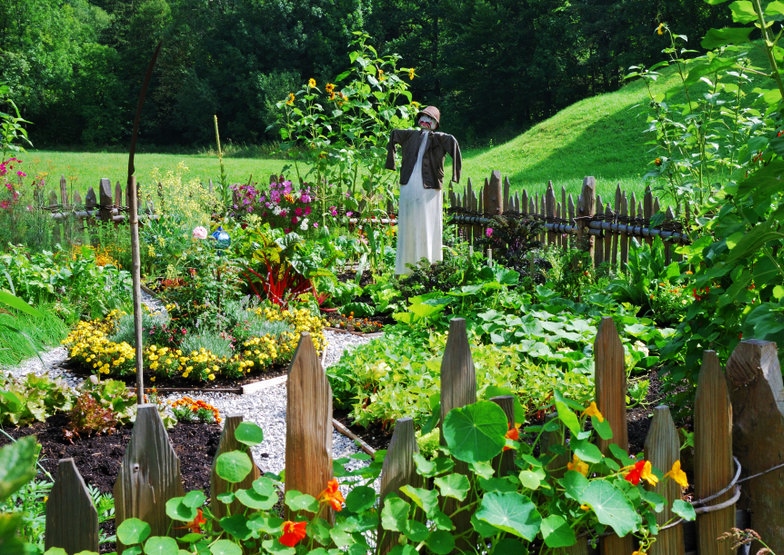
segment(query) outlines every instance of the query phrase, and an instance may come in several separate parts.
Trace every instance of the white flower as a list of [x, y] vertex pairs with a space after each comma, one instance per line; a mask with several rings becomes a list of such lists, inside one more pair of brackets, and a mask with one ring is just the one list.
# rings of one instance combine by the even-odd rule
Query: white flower
[[306, 219], [303, 219], [300, 225], [300, 229], [305, 232], [308, 228], [308, 218], [304, 218]]
[[192, 235], [194, 239], [198, 239], [202, 240], [207, 238], [208, 234], [208, 230], [204, 227], [202, 226], [198, 226], [193, 229], [193, 231]]

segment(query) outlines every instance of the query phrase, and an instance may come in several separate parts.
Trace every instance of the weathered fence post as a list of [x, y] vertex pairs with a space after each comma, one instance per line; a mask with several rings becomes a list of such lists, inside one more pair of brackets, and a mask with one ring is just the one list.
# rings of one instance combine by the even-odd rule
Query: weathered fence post
[[[383, 464], [380, 479], [380, 498], [379, 515], [383, 507], [383, 499], [389, 494], [397, 491], [404, 485], [411, 485], [415, 487], [421, 487], [422, 479], [417, 473], [413, 457], [418, 451], [413, 420], [409, 418], [401, 418], [396, 421], [395, 428]], [[377, 554], [382, 555], [386, 554], [398, 543], [399, 533], [383, 531], [379, 522]]]
[[99, 219], [103, 221], [112, 221], [112, 209], [113, 205], [111, 180], [107, 178], [101, 178], [99, 188]]
[[287, 492], [294, 490], [317, 497], [326, 487], [329, 480], [333, 477], [332, 464], [332, 391], [316, 351], [309, 333], [303, 332], [288, 374], [287, 391], [285, 488]]
[[[441, 415], [440, 426], [443, 426], [444, 419], [450, 410], [471, 404], [476, 402], [476, 378], [475, 369], [467, 337], [466, 322], [463, 318], [453, 318], [451, 322], [440, 372], [441, 394]], [[459, 534], [473, 528], [470, 522], [470, 514], [464, 511], [459, 513], [453, 520], [455, 527], [455, 533]], [[453, 513], [462, 504], [453, 499], [448, 499], [444, 509], [447, 514]], [[466, 463], [458, 461], [455, 467], [455, 472], [468, 475], [469, 471]], [[473, 503], [473, 498], [467, 498], [463, 503]], [[441, 441], [445, 441], [442, 432]]]
[[[698, 379], [698, 385], [695, 399], [694, 422], [694, 442], [695, 446], [694, 473], [694, 488], [698, 500], [716, 494], [728, 486], [733, 477], [732, 412], [726, 380], [721, 371], [717, 356], [714, 351], [705, 351]], [[697, 520], [698, 552], [702, 555], [728, 555], [734, 552], [729, 541], [721, 542], [716, 539], [735, 525], [735, 508], [732, 504], [722, 509], [698, 514]], [[711, 501], [711, 505], [716, 505], [731, 498], [733, 492], [731, 488], [727, 493]]]
[[590, 254], [590, 259], [594, 260], [594, 238], [591, 234], [588, 225], [591, 219], [595, 216], [596, 206], [596, 185], [594, 176], [589, 176], [584, 178], [582, 189], [578, 199], [577, 216], [574, 223], [576, 228], [577, 239], [576, 242], [577, 248]]
[[741, 465], [743, 476], [756, 476], [744, 484], [741, 504], [750, 512], [750, 527], [760, 534], [763, 539], [774, 552], [784, 553], [784, 469], [769, 470], [784, 463], [784, 450], [781, 445], [784, 434], [784, 388], [776, 346], [774, 342], [754, 340], [742, 341], [735, 349], [726, 364], [726, 372], [733, 409], [733, 446]]
[[[626, 385], [626, 377], [623, 347], [614, 321], [609, 317], [602, 317], [594, 345], [596, 404], [611, 428], [614, 435], [611, 440], [599, 440], [598, 445], [603, 452], [608, 453], [610, 443], [614, 443], [623, 449], [628, 449], [628, 433], [626, 421], [626, 405], [625, 401]], [[611, 536], [604, 537], [600, 543], [600, 554], [607, 555], [625, 554], [633, 551], [632, 537]]]
[[[651, 426], [645, 441], [645, 447], [646, 459], [651, 461], [653, 466], [664, 471], [668, 471], [676, 461], [680, 459], [680, 444], [677, 432], [668, 406], [660, 405], [655, 408]], [[650, 550], [648, 555], [679, 555], [685, 552], [683, 529], [682, 525], [678, 525], [661, 531]], [[682, 493], [680, 485], [671, 479], [664, 479], [653, 489], [665, 499], [664, 510], [656, 515], [657, 524], [663, 525], [677, 516], [671, 510], [673, 501], [681, 499]]]
[[236, 485], [231, 484], [219, 476], [216, 471], [217, 458], [223, 453], [239, 450], [248, 454], [253, 459], [249, 447], [236, 440], [235, 433], [237, 427], [243, 420], [243, 416], [239, 414], [233, 414], [226, 417], [220, 438], [218, 448], [213, 461], [210, 485], [210, 506], [213, 514], [219, 519], [230, 514], [237, 514], [244, 510], [243, 504], [235, 499], [233, 503], [228, 506], [217, 499], [218, 495], [226, 492], [233, 488], [250, 489], [254, 480], [262, 474], [254, 461], [251, 473], [243, 481]]
[[152, 404], [139, 404], [137, 410], [137, 415], [130, 440], [125, 453], [114, 488], [116, 523], [118, 525], [128, 518], [135, 517], [145, 521], [150, 525], [153, 535], [168, 535], [171, 522], [165, 511], [165, 502], [171, 498], [184, 495], [184, 490], [180, 470], [179, 460], [175, 454], [156, 406]]
[[76, 467], [73, 458], [67, 458], [59, 461], [55, 482], [46, 505], [45, 548], [59, 547], [70, 553], [77, 553], [83, 551], [99, 552], [99, 534], [98, 517], [83, 478]]

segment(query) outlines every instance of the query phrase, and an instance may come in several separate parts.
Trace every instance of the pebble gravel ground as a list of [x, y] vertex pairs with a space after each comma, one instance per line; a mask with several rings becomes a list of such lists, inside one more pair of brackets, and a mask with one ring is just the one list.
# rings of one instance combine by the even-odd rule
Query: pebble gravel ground
[[[284, 376], [268, 380], [258, 387], [250, 388], [253, 392], [242, 394], [202, 391], [187, 392], [188, 397], [214, 405], [223, 417], [240, 413], [246, 421], [256, 422], [264, 431], [264, 441], [253, 449], [254, 459], [263, 472], [281, 473], [285, 466], [286, 402], [286, 382]], [[67, 350], [63, 347], [57, 347], [25, 361], [16, 367], [2, 369], [14, 375], [19, 376], [32, 372], [62, 379], [71, 386], [77, 386], [82, 379], [62, 367], [67, 358]], [[326, 368], [338, 361], [344, 352], [369, 341], [381, 334], [358, 335], [339, 331], [325, 330], [326, 348], [321, 364]], [[333, 459], [355, 454], [361, 451], [352, 439], [334, 430], [333, 435]], [[161, 397], [167, 401], [187, 394], [173, 394]]]

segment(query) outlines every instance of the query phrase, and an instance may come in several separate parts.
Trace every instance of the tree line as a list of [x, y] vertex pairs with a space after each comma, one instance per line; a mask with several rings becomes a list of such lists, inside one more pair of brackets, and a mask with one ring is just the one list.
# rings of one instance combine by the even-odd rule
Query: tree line
[[161, 147], [207, 146], [214, 142], [213, 114], [218, 116], [223, 141], [241, 144], [259, 144], [276, 140], [276, 104], [311, 78], [323, 86], [350, 65], [349, 50], [353, 31], [364, 31], [380, 54], [399, 54], [401, 67], [416, 68], [409, 88], [417, 101], [441, 107], [444, 127], [468, 144], [506, 139], [582, 98], [619, 88], [629, 65], [651, 65], [665, 58], [661, 51], [669, 46], [655, 31], [662, 21], [689, 38], [689, 48], [700, 51], [699, 42], [707, 29], [723, 26], [728, 12], [701, 0], [307, 0], [1, 0], [0, 5], [0, 82], [10, 86], [11, 98], [29, 121], [29, 136], [36, 147], [122, 148], [128, 144], [143, 76], [157, 45], [161, 44], [141, 122], [139, 143]]

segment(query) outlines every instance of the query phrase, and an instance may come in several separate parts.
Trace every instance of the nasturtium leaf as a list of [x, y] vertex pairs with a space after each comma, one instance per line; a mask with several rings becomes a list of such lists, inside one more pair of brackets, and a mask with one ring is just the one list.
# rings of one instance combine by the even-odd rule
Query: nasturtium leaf
[[236, 498], [234, 492], [223, 492], [216, 496], [217, 500], [224, 504], [229, 504], [233, 503]]
[[248, 526], [247, 518], [242, 514], [236, 514], [221, 518], [219, 522], [221, 528], [232, 536], [241, 540], [245, 540], [251, 537], [252, 533], [251, 529]]
[[247, 422], [243, 421], [238, 424], [235, 433], [236, 440], [241, 443], [252, 447], [261, 443], [264, 437], [262, 428], [258, 425], [252, 422]]
[[210, 546], [210, 555], [242, 555], [243, 552], [241, 546], [232, 541], [224, 539], [219, 539]]
[[568, 522], [560, 515], [550, 515], [543, 519], [541, 526], [541, 533], [546, 545], [551, 548], [568, 547], [576, 544], [576, 536], [574, 531]]
[[151, 528], [149, 524], [137, 518], [133, 517], [125, 520], [116, 529], [118, 541], [124, 545], [140, 544], [150, 536], [151, 532]]
[[780, 301], [784, 296], [784, 286], [778, 285], [777, 285], [772, 289], [772, 294], [775, 299]]
[[599, 522], [611, 527], [616, 534], [621, 537], [625, 536], [637, 528], [641, 522], [641, 518], [622, 491], [605, 481], [595, 480], [590, 482], [583, 492], [580, 501], [583, 504], [589, 505], [596, 515]]
[[524, 470], [519, 473], [518, 477], [522, 486], [530, 490], [537, 490], [546, 478], [547, 475], [543, 468], [535, 468], [537, 469]]
[[193, 490], [186, 493], [182, 499], [182, 503], [188, 507], [197, 508], [203, 506], [206, 500], [206, 497], [203, 491], [199, 490]]
[[398, 497], [394, 496], [390, 496], [385, 499], [381, 514], [382, 529], [390, 531], [403, 532], [407, 521], [410, 508], [410, 504]]
[[470, 483], [468, 479], [465, 475], [458, 473], [452, 473], [445, 476], [437, 477], [434, 480], [434, 485], [439, 489], [442, 496], [454, 498], [462, 501], [465, 499], [467, 494], [470, 489]]
[[236, 492], [236, 499], [246, 507], [257, 510], [268, 510], [275, 506], [278, 500], [278, 495], [266, 495], [258, 493], [255, 489], [241, 489]]
[[559, 419], [573, 435], [578, 435], [580, 431], [580, 425], [576, 414], [569, 408], [562, 395], [557, 389], [554, 393], [557, 415]]
[[592, 416], [591, 419], [593, 428], [597, 433], [602, 440], [608, 440], [612, 439], [613, 435], [611, 427], [608, 420], [599, 421], [598, 417]]
[[[57, 547], [51, 547], [45, 551], [43, 555], [68, 555], [68, 554], [63, 548]], [[80, 554], [75, 554], [78, 555]]]
[[508, 421], [505, 413], [496, 403], [489, 401], [480, 401], [473, 404], [453, 409], [445, 417], [442, 429], [447, 445], [454, 457], [461, 461], [468, 462], [488, 461], [501, 453], [505, 443], [505, 435], [508, 430]]
[[177, 555], [179, 551], [177, 542], [174, 538], [163, 536], [153, 536], [146, 541], [144, 547], [144, 553], [147, 555]]
[[366, 486], [355, 486], [348, 494], [345, 499], [345, 508], [351, 512], [358, 513], [366, 510], [370, 508], [375, 504], [376, 496], [376, 492], [373, 488]]
[[583, 493], [588, 486], [589, 482], [585, 476], [579, 472], [572, 470], [568, 470], [561, 479], [560, 482], [564, 488], [566, 496], [576, 501], [582, 500]]
[[572, 446], [574, 454], [578, 456], [581, 461], [592, 464], [598, 463], [602, 461], [603, 457], [601, 450], [594, 444], [588, 441], [573, 441]]
[[405, 485], [400, 488], [401, 493], [406, 495], [421, 509], [429, 516], [438, 507], [438, 496], [437, 492], [431, 489], [413, 487], [409, 485]]
[[477, 461], [470, 463], [469, 467], [472, 474], [476, 476], [481, 478], [488, 479], [495, 475], [495, 468], [492, 464], [492, 461], [486, 461]]
[[196, 508], [191, 507], [183, 503], [184, 497], [177, 497], [168, 500], [165, 505], [166, 514], [170, 519], [186, 522], [190, 522], [197, 516], [197, 512]]
[[531, 542], [539, 531], [542, 518], [533, 502], [525, 496], [515, 493], [507, 493], [491, 492], [484, 495], [479, 508], [475, 513], [477, 518], [503, 531], [523, 538]]
[[683, 500], [676, 500], [673, 502], [672, 509], [673, 513], [687, 521], [693, 521], [696, 517], [696, 513], [694, 508], [692, 504], [687, 502]]
[[253, 468], [253, 463], [249, 456], [245, 453], [240, 451], [232, 451], [220, 454], [216, 460], [215, 469], [218, 476], [230, 483], [239, 483], [249, 475]]
[[436, 530], [427, 537], [425, 544], [429, 550], [429, 551], [438, 555], [447, 555], [453, 552], [455, 546], [454, 535], [445, 531]]
[[424, 541], [428, 536], [429, 532], [428, 528], [424, 523], [414, 520], [408, 520], [404, 525], [404, 534], [411, 542], [418, 543]]
[[295, 512], [304, 510], [312, 513], [316, 513], [318, 509], [318, 502], [314, 496], [295, 491], [287, 491], [284, 498], [285, 505]]
[[279, 532], [284, 521], [282, 518], [274, 516], [265, 515], [264, 513], [254, 512], [247, 519], [246, 525], [252, 532], [260, 532], [264, 534], [274, 534]]

